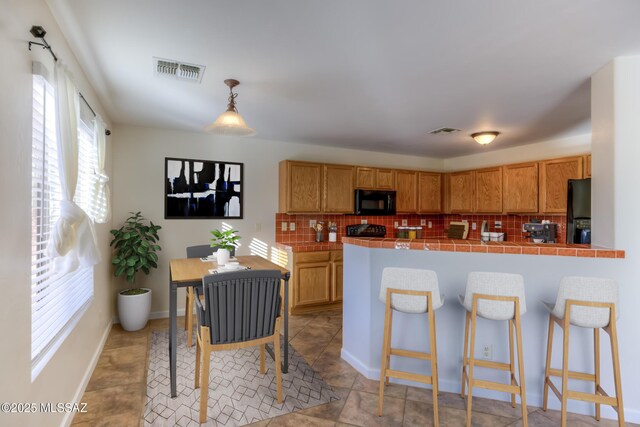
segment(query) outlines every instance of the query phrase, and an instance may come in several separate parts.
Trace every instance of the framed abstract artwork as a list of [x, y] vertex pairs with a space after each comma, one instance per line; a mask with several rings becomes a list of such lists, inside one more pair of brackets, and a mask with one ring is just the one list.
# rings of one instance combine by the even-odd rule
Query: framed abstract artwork
[[234, 162], [199, 160], [175, 158], [165, 158], [165, 219], [243, 219], [242, 205], [243, 164]]

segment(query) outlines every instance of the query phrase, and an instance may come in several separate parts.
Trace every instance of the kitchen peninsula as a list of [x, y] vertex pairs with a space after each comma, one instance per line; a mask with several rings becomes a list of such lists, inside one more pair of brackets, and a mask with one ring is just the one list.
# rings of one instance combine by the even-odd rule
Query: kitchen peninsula
[[[504, 272], [521, 274], [525, 279], [527, 312], [522, 320], [528, 405], [541, 406], [544, 363], [548, 314], [539, 301], [554, 301], [561, 276], [578, 275], [615, 278], [620, 286], [620, 312], [633, 311], [632, 304], [624, 297], [632, 291], [628, 278], [632, 276], [633, 266], [624, 258], [625, 252], [593, 248], [586, 245], [542, 245], [508, 242], [478, 242], [424, 239], [416, 240], [343, 238], [344, 248], [344, 279], [343, 310], [343, 337], [342, 358], [369, 379], [378, 379], [381, 360], [382, 335], [385, 306], [378, 299], [382, 272], [385, 267], [398, 267], [428, 269], [436, 271], [445, 303], [436, 313], [436, 322], [440, 389], [450, 392], [460, 392], [463, 335], [464, 331], [464, 308], [459, 304], [457, 296], [464, 293], [468, 273], [473, 271]], [[427, 316], [395, 313], [393, 323], [393, 347], [425, 352], [429, 347]], [[478, 329], [476, 340], [476, 353], [484, 347], [488, 348], [489, 359], [496, 361], [509, 361], [509, 353], [506, 323], [490, 322]], [[588, 372], [593, 369], [593, 359], [586, 350], [592, 348], [592, 331], [572, 329], [572, 369]], [[428, 365], [418, 360], [393, 357], [391, 363], [393, 369], [424, 372]], [[592, 406], [582, 402], [570, 401], [569, 411], [589, 414]], [[508, 379], [508, 372], [481, 372], [485, 379], [504, 382]], [[495, 399], [507, 400], [508, 395], [478, 388], [474, 394]], [[610, 366], [608, 351], [603, 349], [602, 366]], [[553, 356], [554, 366], [561, 366], [561, 354], [557, 350]], [[612, 386], [612, 377], [607, 373], [603, 378], [603, 387]], [[571, 384], [575, 390], [590, 391], [587, 384]], [[559, 409], [559, 401], [550, 398], [550, 408]], [[610, 417], [610, 408], [603, 408], [603, 413]]]

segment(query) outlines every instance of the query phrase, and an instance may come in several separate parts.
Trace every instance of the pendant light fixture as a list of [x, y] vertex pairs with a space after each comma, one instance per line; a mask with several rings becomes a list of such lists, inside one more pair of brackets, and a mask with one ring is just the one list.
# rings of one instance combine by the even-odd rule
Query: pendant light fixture
[[229, 87], [230, 91], [228, 102], [227, 110], [218, 117], [213, 124], [207, 127], [207, 130], [218, 134], [240, 136], [251, 136], [256, 134], [255, 130], [249, 128], [240, 114], [239, 114], [235, 104], [235, 100], [238, 94], [233, 93], [233, 88], [241, 83], [237, 80], [233, 79], [228, 79], [223, 82]]
[[499, 134], [499, 132], [495, 131], [482, 131], [484, 132], [479, 132], [471, 134], [471, 136], [478, 144], [482, 145], [486, 145], [494, 141], [495, 139]]

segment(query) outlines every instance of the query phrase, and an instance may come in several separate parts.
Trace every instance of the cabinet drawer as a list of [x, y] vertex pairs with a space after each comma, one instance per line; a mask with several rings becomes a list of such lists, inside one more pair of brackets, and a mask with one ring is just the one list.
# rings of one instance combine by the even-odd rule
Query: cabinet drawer
[[343, 259], [343, 251], [341, 250], [334, 250], [336, 251], [331, 251], [331, 261], [342, 261]]
[[295, 263], [320, 262], [328, 262], [330, 259], [330, 251], [323, 251], [321, 252], [303, 252], [295, 254]]

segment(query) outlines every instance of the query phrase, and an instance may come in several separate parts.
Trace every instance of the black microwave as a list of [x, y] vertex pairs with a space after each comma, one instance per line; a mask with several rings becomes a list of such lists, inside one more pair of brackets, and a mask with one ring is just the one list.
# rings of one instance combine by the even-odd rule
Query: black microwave
[[396, 191], [365, 190], [357, 189], [355, 192], [355, 198], [354, 213], [357, 215], [365, 215], [369, 216], [380, 215], [396, 215]]

